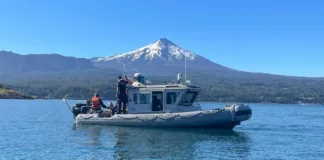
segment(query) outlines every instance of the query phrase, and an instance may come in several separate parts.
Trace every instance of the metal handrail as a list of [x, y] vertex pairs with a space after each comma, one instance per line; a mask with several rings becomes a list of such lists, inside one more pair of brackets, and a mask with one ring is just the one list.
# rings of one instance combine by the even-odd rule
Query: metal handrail
[[83, 113], [82, 110], [83, 112], [83, 108], [92, 108], [92, 106], [82, 106], [80, 112]]

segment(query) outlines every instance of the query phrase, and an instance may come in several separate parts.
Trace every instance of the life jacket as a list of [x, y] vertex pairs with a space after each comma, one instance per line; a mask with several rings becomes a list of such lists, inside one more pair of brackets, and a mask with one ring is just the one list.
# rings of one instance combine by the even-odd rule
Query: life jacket
[[92, 106], [96, 109], [101, 109], [100, 97], [99, 99], [99, 97], [95, 97], [95, 95], [92, 99]]

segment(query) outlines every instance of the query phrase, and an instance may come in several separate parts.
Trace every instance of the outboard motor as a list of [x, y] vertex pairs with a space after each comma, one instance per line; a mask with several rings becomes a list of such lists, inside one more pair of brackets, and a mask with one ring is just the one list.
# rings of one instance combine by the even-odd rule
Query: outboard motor
[[90, 101], [88, 101], [90, 100], [86, 101], [86, 103], [80, 103], [74, 104], [72, 110], [75, 117], [79, 114], [81, 113], [84, 114], [89, 112], [90, 111], [90, 107], [82, 107], [85, 106], [90, 106]]

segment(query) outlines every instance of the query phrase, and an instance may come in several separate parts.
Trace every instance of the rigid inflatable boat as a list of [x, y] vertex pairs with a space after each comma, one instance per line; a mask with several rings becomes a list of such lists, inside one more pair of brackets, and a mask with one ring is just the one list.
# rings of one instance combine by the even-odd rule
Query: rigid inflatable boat
[[[201, 90], [199, 87], [190, 85], [189, 83], [181, 84], [181, 75], [178, 75], [178, 83], [169, 85], [151, 85], [145, 84], [145, 77], [140, 74], [135, 74], [133, 84], [127, 88], [128, 90], [128, 102], [127, 106], [128, 110], [128, 114], [102, 114], [106, 112], [100, 113], [93, 113], [91, 105], [83, 104], [74, 104], [72, 110], [65, 100], [66, 98], [63, 99], [65, 103], [69, 108], [73, 114], [77, 124], [99, 124], [104, 125], [127, 126], [150, 127], [173, 127], [206, 128], [231, 129], [245, 121], [250, 119], [252, 115], [252, 110], [247, 104], [232, 104], [221, 108], [202, 110], [200, 105], [195, 102]], [[152, 101], [154, 101], [154, 97], [162, 103], [161, 110], [155, 111]]]

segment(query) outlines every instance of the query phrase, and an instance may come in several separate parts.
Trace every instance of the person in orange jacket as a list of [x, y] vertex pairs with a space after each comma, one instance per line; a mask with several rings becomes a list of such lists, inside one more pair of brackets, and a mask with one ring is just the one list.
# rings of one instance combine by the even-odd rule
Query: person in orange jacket
[[100, 97], [98, 93], [96, 93], [91, 100], [92, 106], [95, 111], [98, 112], [102, 111], [101, 108], [101, 107], [106, 108], [108, 107], [103, 103], [103, 102]]

